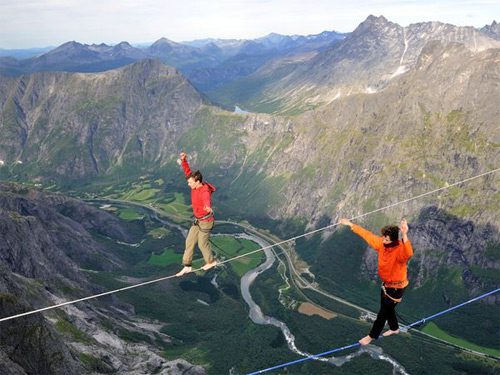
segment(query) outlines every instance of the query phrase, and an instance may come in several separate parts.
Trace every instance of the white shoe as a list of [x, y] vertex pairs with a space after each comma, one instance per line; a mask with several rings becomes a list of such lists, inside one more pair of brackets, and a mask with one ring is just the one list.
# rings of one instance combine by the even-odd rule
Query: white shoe
[[216, 266], [217, 264], [217, 260], [216, 262], [215, 260], [210, 263], [205, 264], [202, 268], [202, 269], [206, 271]]
[[184, 274], [192, 272], [192, 267], [190, 266], [184, 266], [182, 270], [175, 275], [178, 277], [183, 276]]

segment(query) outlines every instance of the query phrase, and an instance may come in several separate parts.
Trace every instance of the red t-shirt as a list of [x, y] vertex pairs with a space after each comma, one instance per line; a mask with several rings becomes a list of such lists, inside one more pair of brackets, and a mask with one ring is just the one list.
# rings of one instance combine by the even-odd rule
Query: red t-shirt
[[[211, 195], [216, 189], [214, 186], [206, 182], [204, 182], [200, 187], [195, 189], [191, 189], [191, 202], [193, 210], [194, 216], [197, 218], [201, 218], [209, 214], [203, 207], [211, 207]], [[186, 159], [184, 159], [181, 164], [184, 171], [186, 177], [189, 176], [192, 172]], [[202, 219], [199, 221], [214, 221], [214, 216], [212, 215], [206, 219]]]

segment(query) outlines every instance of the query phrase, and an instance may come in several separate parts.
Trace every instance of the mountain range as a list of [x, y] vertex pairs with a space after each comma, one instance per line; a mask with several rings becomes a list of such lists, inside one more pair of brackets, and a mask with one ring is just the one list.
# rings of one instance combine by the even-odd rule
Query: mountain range
[[[354, 217], [498, 168], [500, 136], [500, 48], [496, 22], [480, 30], [432, 22], [402, 27], [383, 18], [370, 16], [349, 35], [321, 34], [312, 38], [269, 36], [263, 40], [241, 42], [209, 40], [177, 44], [163, 38], [144, 51], [125, 43], [115, 46], [83, 46], [73, 41], [29, 62], [28, 73], [0, 77], [0, 178], [74, 191], [99, 190], [115, 181], [163, 178], [171, 188], [181, 188], [176, 160], [180, 151], [187, 151], [192, 166], [218, 187], [215, 207], [227, 217], [265, 224], [283, 235], [337, 222], [340, 217]], [[454, 286], [469, 297], [499, 285], [500, 254], [498, 175], [494, 174], [379, 212], [363, 222], [372, 228], [407, 217], [410, 221], [416, 252], [410, 272], [415, 295], [433, 302], [451, 304]], [[110, 231], [99, 235], [127, 242], [128, 229], [108, 215], [100, 214], [69, 198], [38, 193], [24, 187], [3, 185], [0, 200], [2, 233], [10, 233], [1, 262], [6, 271], [1, 287], [6, 294], [1, 306], [9, 312], [30, 304], [28, 297], [13, 301], [9, 289], [27, 290], [15, 278], [16, 272], [28, 279], [38, 277], [55, 288], [58, 281], [45, 276], [56, 275], [69, 288], [78, 280], [88, 292], [98, 287], [76, 270], [106, 255], [89, 235], [106, 227]], [[306, 240], [300, 253], [327, 286], [343, 284], [332, 268], [341, 273], [353, 266], [349, 257], [335, 258], [331, 254], [336, 245], [331, 233]], [[59, 372], [77, 371], [81, 363], [70, 359], [72, 350], [42, 320], [38, 320], [64, 357]], [[374, 255], [365, 251], [354, 266], [363, 276], [345, 275], [353, 284], [368, 282], [375, 271]], [[29, 237], [28, 228], [32, 228], [40, 245], [33, 254], [20, 255]], [[109, 256], [100, 266], [111, 272], [123, 260]], [[496, 311], [500, 295], [483, 302], [484, 310]], [[88, 71], [108, 63], [108, 68], [93, 73], [52, 71], [60, 68]], [[169, 55], [179, 66], [165, 66], [162, 60], [142, 58]], [[257, 112], [236, 113], [223, 109], [235, 105]], [[53, 258], [61, 259], [60, 269], [51, 264]], [[486, 333], [488, 343], [496, 333], [494, 329]], [[428, 305], [414, 302], [412, 307], [418, 310]], [[11, 359], [14, 343], [4, 352]], [[12, 69], [24, 70], [11, 58]], [[53, 228], [63, 228], [56, 240]], [[75, 238], [89, 248], [78, 247]], [[113, 65], [132, 64], [109, 70]], [[41, 262], [30, 262], [40, 256]]]
[[287, 113], [294, 113], [317, 107], [332, 102], [340, 97], [361, 93], [373, 93], [383, 89], [393, 79], [415, 67], [422, 50], [426, 44], [432, 41], [440, 41], [445, 44], [452, 42], [461, 43], [473, 52], [500, 47], [500, 42], [471, 27], [459, 27], [437, 22], [418, 23], [403, 27], [389, 21], [382, 16], [378, 17], [370, 16], [342, 41], [318, 53], [289, 56], [271, 61], [252, 74], [241, 80], [209, 93], [214, 100], [229, 105], [234, 104], [251, 111]]
[[[253, 40], [212, 39], [181, 43], [174, 42], [166, 38], [162, 38], [145, 48], [134, 47], [127, 42], [122, 42], [114, 46], [110, 46], [103, 43], [88, 45], [72, 41], [64, 44], [40, 55], [20, 60], [5, 54], [0, 54], [0, 64], [0, 74], [14, 76], [25, 73], [46, 71], [89, 72], [100, 72], [123, 66], [139, 60], [149, 58], [158, 59], [164, 63], [179, 68], [198, 87], [204, 89], [218, 86], [226, 82], [248, 75], [274, 57], [297, 53], [303, 51], [321, 49], [343, 38], [344, 34], [326, 31], [318, 35], [300, 36], [290, 36], [275, 34]], [[19, 56], [19, 52], [13, 51], [13, 55]]]
[[[0, 171], [37, 180], [77, 181], [113, 174], [120, 170], [158, 170], [172, 168], [177, 154], [183, 148], [197, 151], [193, 155], [201, 167], [213, 169], [224, 177], [230, 193], [239, 197], [254, 212], [265, 212], [275, 218], [302, 216], [317, 220], [324, 214], [329, 216], [348, 203], [362, 209], [356, 197], [368, 188], [375, 192], [382, 192], [385, 179], [390, 175], [396, 184], [394, 194], [402, 195], [402, 188], [409, 183], [404, 176], [419, 177], [410, 185], [413, 192], [454, 180], [456, 168], [470, 175], [493, 169], [497, 155], [498, 131], [498, 48], [486, 48], [497, 44], [496, 40], [478, 37], [477, 32], [431, 24], [415, 26], [429, 42], [410, 43], [403, 57], [402, 28], [381, 18], [370, 17], [347, 38], [329, 50], [319, 53], [317, 58], [299, 63], [289, 76], [303, 78], [279, 80], [270, 92], [279, 92], [288, 81], [287, 103], [301, 103], [297, 115], [292, 117], [230, 113], [216, 107], [176, 69], [163, 66], [159, 61], [147, 60], [118, 69], [95, 74], [45, 73], [0, 78], [1, 141], [0, 158], [6, 165]], [[442, 29], [442, 40], [461, 34], [466, 42], [441, 42], [429, 37], [429, 30]], [[381, 78], [397, 70], [402, 57], [407, 70], [385, 81]], [[337, 88], [333, 99], [327, 79], [331, 75], [333, 85], [346, 85], [346, 95]], [[309, 82], [314, 97], [304, 96], [304, 80]], [[345, 66], [341, 82], [334, 79], [339, 64]], [[373, 92], [365, 91], [375, 79], [379, 85]], [[310, 105], [314, 99], [316, 110], [304, 112], [304, 106]], [[256, 206], [251, 200], [255, 193], [262, 197]], [[384, 134], [386, 142], [378, 143], [379, 134]], [[320, 172], [325, 165], [329, 166], [329, 173]], [[394, 62], [393, 67], [388, 63], [387, 56]], [[385, 200], [378, 194], [377, 203]]]
[[[159, 59], [165, 64], [177, 67], [196, 87], [218, 101], [230, 106], [239, 105], [249, 109], [267, 112], [269, 108], [286, 109], [290, 104], [281, 104], [283, 93], [289, 91], [289, 85], [298, 83], [307, 69], [313, 69], [313, 77], [308, 81], [301, 82], [300, 97], [294, 100], [302, 103], [302, 107], [309, 108], [318, 104], [314, 99], [318, 93], [311, 89], [310, 85], [319, 82], [322, 94], [331, 99], [350, 90], [353, 78], [348, 78], [344, 85], [345, 76], [352, 76], [350, 63], [359, 63], [357, 74], [363, 74], [365, 65], [373, 62], [346, 58], [345, 51], [352, 53], [365, 53], [361, 48], [366, 44], [355, 45], [365, 28], [369, 33], [376, 28], [379, 34], [378, 41], [370, 47], [379, 51], [376, 63], [385, 65], [368, 70], [379, 73], [370, 78], [367, 86], [358, 88], [358, 90], [374, 91], [394, 76], [402, 73], [412, 65], [424, 44], [430, 40], [454, 41], [463, 42], [473, 49], [488, 48], [493, 45], [484, 36], [498, 40], [500, 32], [496, 20], [480, 29], [455, 26], [438, 22], [419, 23], [403, 27], [390, 22], [383, 17], [371, 16], [356, 29], [357, 34], [337, 47], [332, 48], [351, 34], [326, 31], [316, 35], [283, 35], [272, 33], [264, 37], [251, 40], [223, 39], [204, 39], [179, 43], [163, 37], [147, 47], [134, 47], [125, 41], [111, 47], [103, 43], [87, 45], [76, 42], [68, 42], [54, 49], [12, 50], [0, 50], [0, 74], [11, 75], [42, 71], [99, 72], [120, 67], [145, 58]], [[323, 77], [322, 67], [326, 64], [333, 64], [334, 75]], [[339, 61], [333, 56], [341, 56], [343, 60]], [[17, 60], [24, 56], [35, 56]]]

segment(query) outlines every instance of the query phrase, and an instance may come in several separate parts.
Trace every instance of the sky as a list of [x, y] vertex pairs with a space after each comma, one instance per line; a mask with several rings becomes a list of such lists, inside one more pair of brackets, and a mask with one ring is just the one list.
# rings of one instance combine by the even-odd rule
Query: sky
[[418, 22], [439, 21], [461, 26], [481, 27], [494, 21], [500, 22], [500, 0], [337, 0], [114, 0], [0, 0], [0, 48], [9, 49], [55, 46], [73, 40], [86, 44], [99, 43], [115, 44], [125, 40], [131, 43], [150, 43], [164, 37], [177, 42], [207, 38], [252, 39], [264, 36], [272, 32], [288, 35], [303, 35], [316, 34], [325, 31], [351, 32], [371, 14], [377, 16], [383, 15], [390, 21], [403, 26]]

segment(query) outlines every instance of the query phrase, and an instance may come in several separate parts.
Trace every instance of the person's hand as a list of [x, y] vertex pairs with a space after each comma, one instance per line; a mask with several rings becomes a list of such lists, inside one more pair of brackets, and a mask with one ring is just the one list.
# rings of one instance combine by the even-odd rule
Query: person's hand
[[409, 229], [408, 224], [406, 220], [407, 219], [402, 219], [400, 223], [400, 229], [403, 235], [405, 235], [407, 234]]
[[205, 206], [204, 205], [204, 210], [209, 213], [212, 213], [213, 211], [211, 207]]
[[340, 224], [350, 226], [348, 227], [352, 227], [353, 223], [348, 220], [349, 219], [343, 218], [341, 219], [340, 220]]
[[182, 161], [186, 160], [187, 156], [188, 155], [184, 152], [181, 152], [179, 158], [180, 156], [180, 160]]

